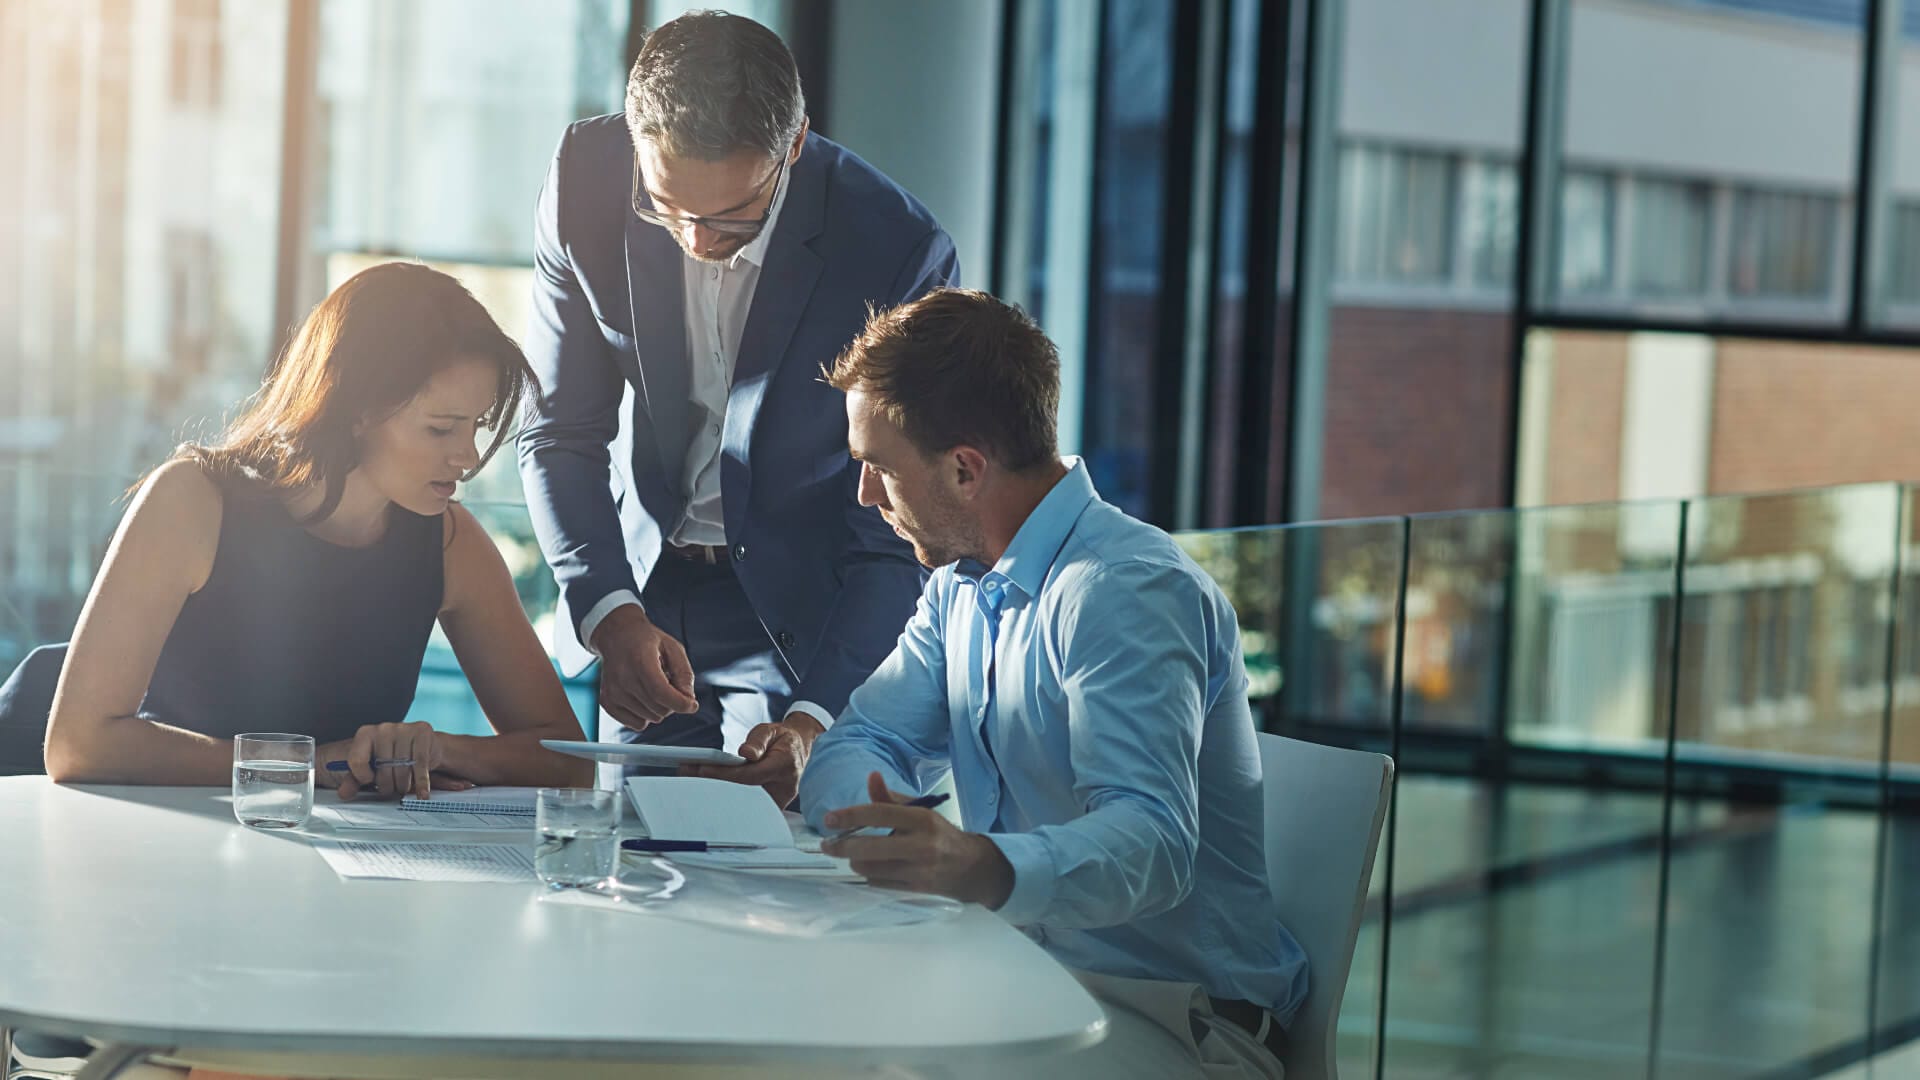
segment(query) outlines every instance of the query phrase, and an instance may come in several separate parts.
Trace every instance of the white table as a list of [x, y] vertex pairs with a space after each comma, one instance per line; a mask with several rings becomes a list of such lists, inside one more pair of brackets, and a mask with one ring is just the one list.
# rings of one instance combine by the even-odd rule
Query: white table
[[[838, 1069], [1032, 1055], [1090, 1045], [1105, 1033], [1103, 1011], [1066, 970], [997, 916], [976, 907], [945, 922], [809, 940], [713, 928], [681, 920], [539, 902], [536, 886], [341, 880], [302, 839], [238, 826], [223, 789], [59, 786], [38, 777], [0, 778], [0, 1024], [166, 1049], [179, 1059], [234, 1068], [323, 1069], [331, 1075], [397, 1075], [395, 1058], [433, 1075], [516, 1075], [599, 1074], [610, 1063], [798, 1063]], [[465, 841], [498, 840], [498, 834], [464, 834]]]

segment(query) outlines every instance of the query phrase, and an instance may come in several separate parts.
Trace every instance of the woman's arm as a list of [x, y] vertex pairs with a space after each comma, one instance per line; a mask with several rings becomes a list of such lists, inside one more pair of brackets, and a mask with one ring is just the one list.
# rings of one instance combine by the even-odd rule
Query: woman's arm
[[203, 586], [211, 572], [223, 512], [220, 491], [194, 462], [176, 461], [163, 466], [147, 480], [123, 519], [83, 608], [58, 686], [48, 726], [46, 760], [48, 776], [61, 783], [223, 784], [231, 781], [231, 743], [136, 716], [167, 638], [188, 596]]
[[445, 597], [439, 619], [480, 704], [498, 734], [493, 736], [444, 735], [446, 770], [461, 778], [486, 785], [591, 786], [595, 774], [592, 762], [554, 753], [539, 746], [540, 739], [581, 740], [582, 731], [557, 675], [524, 612], [503, 558], [477, 520], [462, 506], [451, 503], [447, 515], [450, 536], [444, 562]]

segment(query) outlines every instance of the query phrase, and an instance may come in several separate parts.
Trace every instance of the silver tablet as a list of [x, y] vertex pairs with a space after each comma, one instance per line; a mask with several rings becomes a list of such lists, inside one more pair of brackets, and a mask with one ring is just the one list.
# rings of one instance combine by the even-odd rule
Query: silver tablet
[[599, 762], [670, 767], [687, 764], [738, 765], [746, 764], [746, 760], [738, 755], [711, 748], [558, 740], [541, 740], [542, 746], [553, 751]]

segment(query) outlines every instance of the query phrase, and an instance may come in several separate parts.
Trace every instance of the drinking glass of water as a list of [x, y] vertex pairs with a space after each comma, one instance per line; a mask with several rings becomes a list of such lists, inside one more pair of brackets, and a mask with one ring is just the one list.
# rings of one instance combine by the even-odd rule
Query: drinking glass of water
[[539, 879], [554, 890], [595, 886], [613, 875], [617, 867], [619, 810], [618, 792], [587, 789], [539, 789], [536, 801], [534, 866]]
[[292, 828], [304, 824], [311, 811], [314, 798], [315, 741], [308, 735], [257, 733], [234, 736], [233, 807], [236, 818], [244, 825], [262, 828]]

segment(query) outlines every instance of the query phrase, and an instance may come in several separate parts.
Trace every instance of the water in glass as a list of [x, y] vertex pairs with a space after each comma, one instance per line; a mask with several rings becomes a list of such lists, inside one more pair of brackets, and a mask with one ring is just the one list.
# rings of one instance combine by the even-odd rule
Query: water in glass
[[290, 828], [303, 824], [311, 812], [314, 796], [313, 768], [310, 763], [264, 759], [236, 760], [233, 769], [233, 800], [236, 817], [244, 825], [265, 828]]
[[552, 889], [577, 888], [595, 885], [612, 876], [617, 865], [620, 806], [616, 792], [590, 789], [540, 789], [536, 797], [535, 842], [534, 864], [538, 878]]
[[594, 885], [610, 877], [615, 869], [618, 851], [617, 829], [591, 826], [549, 824], [537, 831], [534, 862], [537, 876], [552, 888], [576, 888]]

